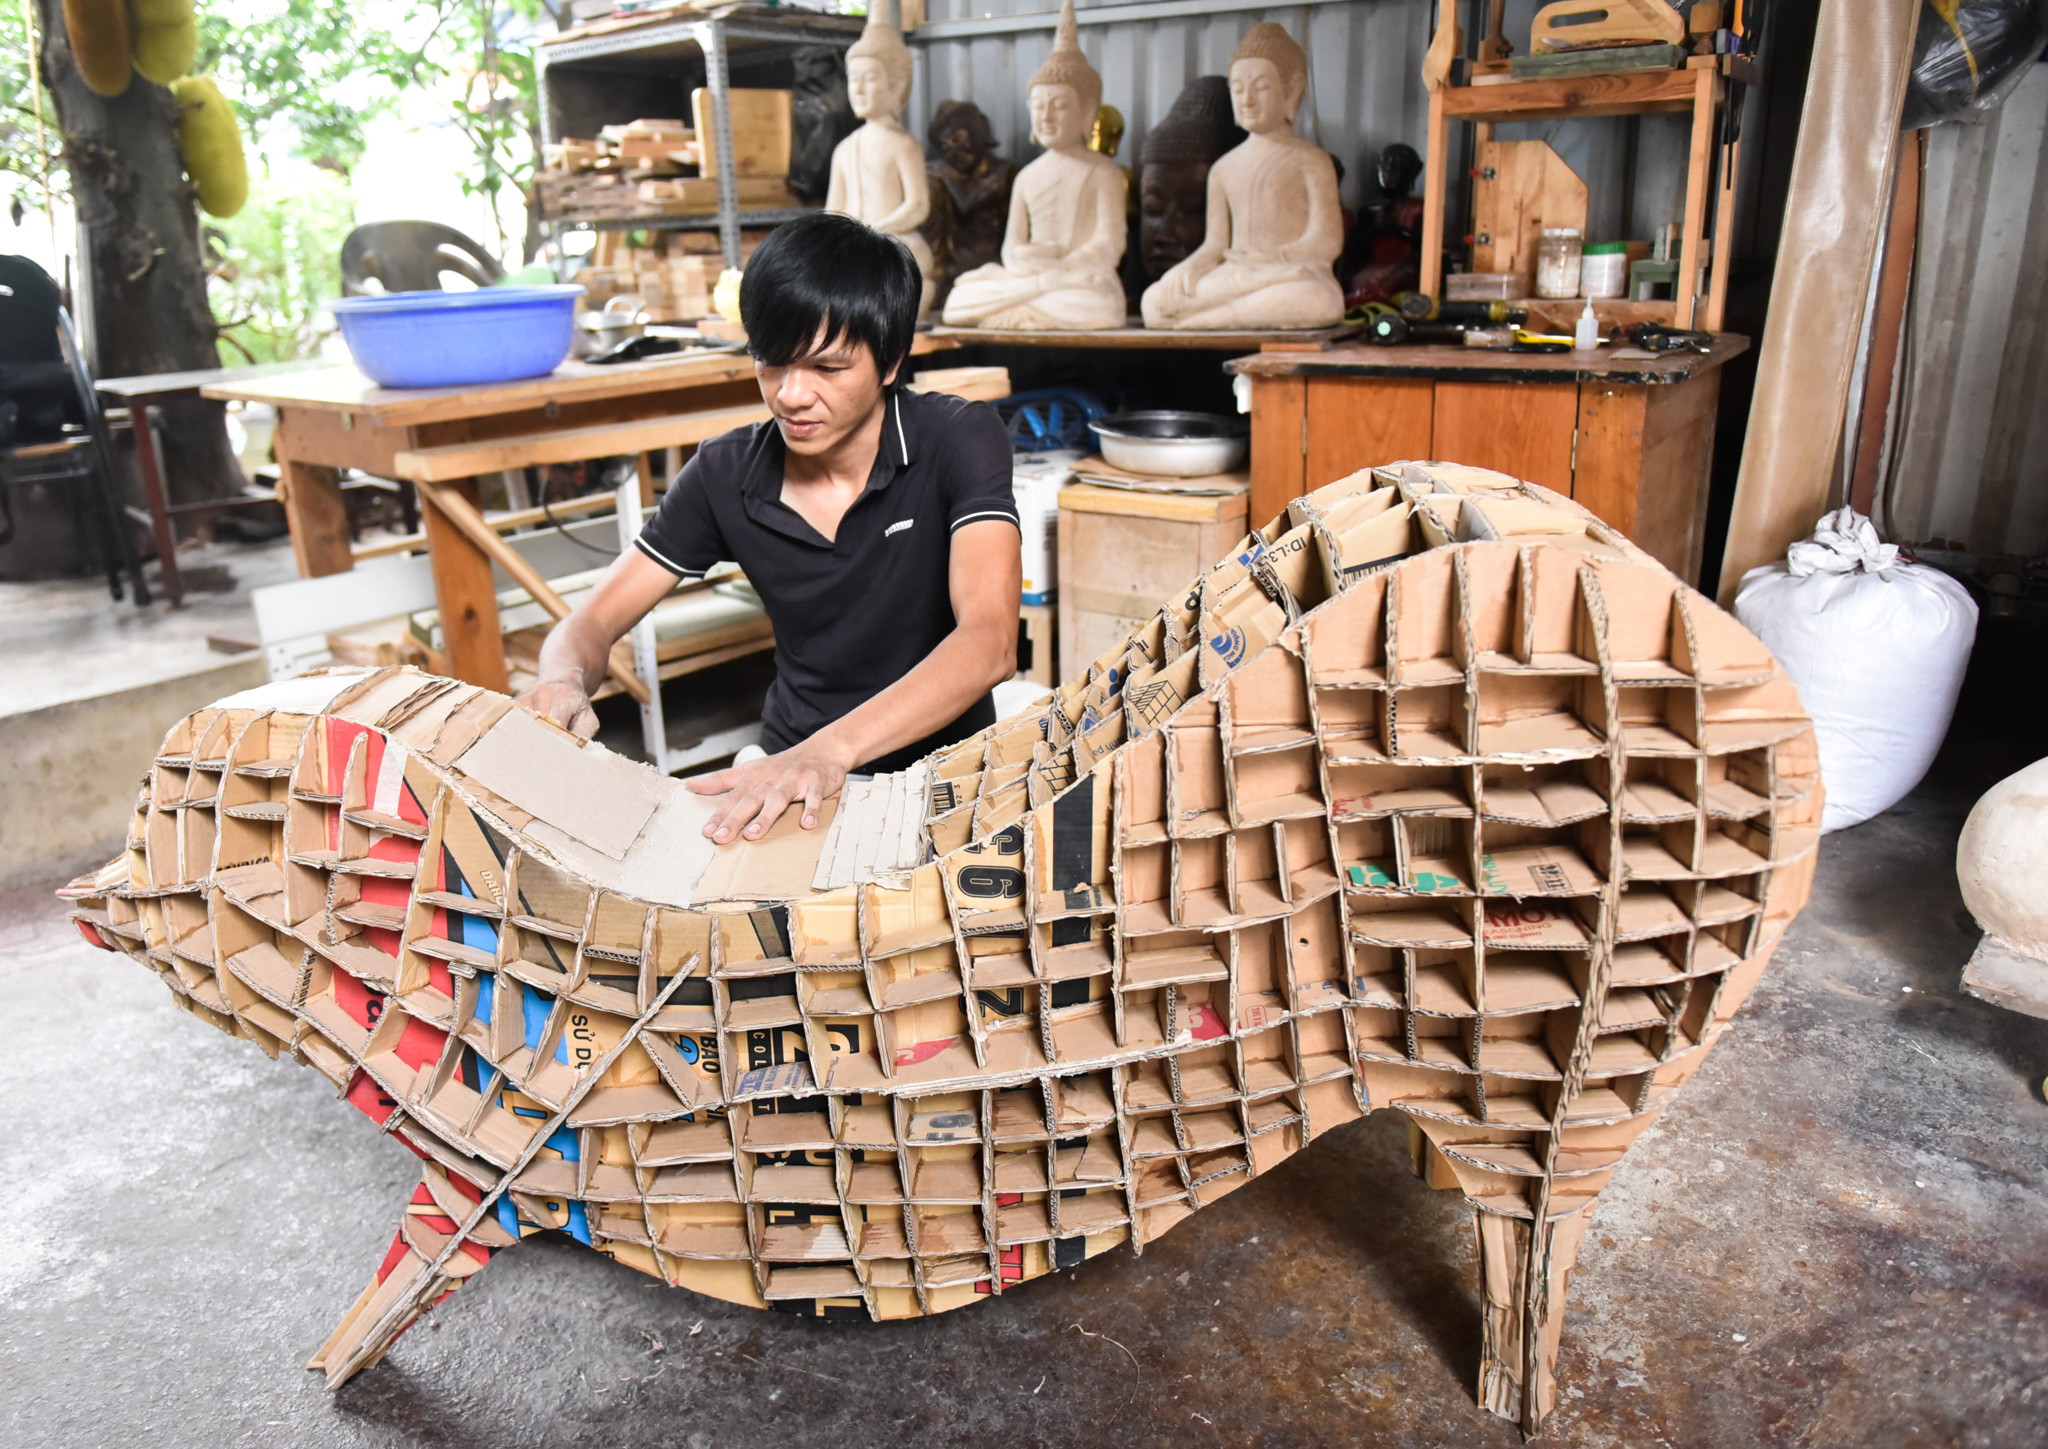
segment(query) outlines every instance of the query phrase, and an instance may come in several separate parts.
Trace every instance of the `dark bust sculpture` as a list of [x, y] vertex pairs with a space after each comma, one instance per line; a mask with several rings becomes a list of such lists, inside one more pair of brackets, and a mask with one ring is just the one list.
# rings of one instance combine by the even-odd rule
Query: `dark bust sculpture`
[[1146, 279], [1155, 280], [1201, 245], [1207, 228], [1207, 181], [1211, 164], [1246, 138], [1232, 116], [1228, 80], [1214, 75], [1193, 78], [1177, 97], [1164, 120], [1144, 138], [1140, 176], [1139, 250]]
[[996, 148], [988, 119], [972, 102], [952, 100], [939, 103], [928, 126], [927, 139], [937, 155], [926, 164], [931, 193], [931, 212], [922, 230], [933, 249], [940, 302], [958, 275], [1000, 259], [1017, 165], [995, 157]]
[[825, 200], [830, 177], [832, 155], [839, 142], [860, 126], [849, 101], [842, 50], [831, 46], [805, 46], [792, 52], [792, 151], [788, 185], [801, 198], [814, 204]]
[[1414, 289], [1419, 278], [1422, 201], [1410, 194], [1424, 164], [1416, 150], [1404, 143], [1396, 142], [1384, 147], [1377, 160], [1376, 179], [1382, 199], [1363, 207], [1355, 229], [1344, 275], [1349, 275], [1346, 293], [1347, 308], [1369, 302], [1386, 302], [1402, 291]]

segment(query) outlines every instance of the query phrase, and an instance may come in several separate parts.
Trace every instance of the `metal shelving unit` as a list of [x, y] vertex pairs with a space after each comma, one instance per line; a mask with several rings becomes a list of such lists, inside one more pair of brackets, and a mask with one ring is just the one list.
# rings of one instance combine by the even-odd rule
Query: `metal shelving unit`
[[[718, 229], [726, 266], [737, 268], [741, 262], [741, 226], [772, 226], [805, 214], [805, 208], [743, 210], [739, 207], [729, 106], [730, 51], [808, 45], [850, 46], [860, 35], [864, 20], [776, 6], [737, 4], [684, 16], [603, 23], [541, 42], [534, 47], [537, 80], [543, 100], [542, 131], [545, 141], [557, 141], [549, 85], [550, 71], [598, 60], [632, 58], [644, 67], [667, 60], [701, 60], [711, 101], [719, 199], [718, 212], [683, 215], [669, 214], [588, 222], [595, 229]], [[551, 229], [558, 235], [564, 223], [552, 222]]]

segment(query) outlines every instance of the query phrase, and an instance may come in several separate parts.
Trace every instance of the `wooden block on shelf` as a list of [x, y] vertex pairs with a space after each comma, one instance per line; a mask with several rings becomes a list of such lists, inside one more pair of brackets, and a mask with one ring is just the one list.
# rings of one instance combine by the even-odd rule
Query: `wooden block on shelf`
[[913, 392], [940, 392], [974, 400], [993, 401], [1007, 398], [1012, 390], [1008, 368], [1001, 366], [964, 366], [950, 368], [928, 369], [914, 373], [908, 386]]
[[[792, 92], [784, 89], [732, 89], [727, 92], [732, 134], [735, 171], [739, 178], [788, 176], [793, 139]], [[699, 87], [691, 92], [692, 113], [695, 121], [700, 173], [706, 179], [717, 176], [717, 158], [709, 88]]]

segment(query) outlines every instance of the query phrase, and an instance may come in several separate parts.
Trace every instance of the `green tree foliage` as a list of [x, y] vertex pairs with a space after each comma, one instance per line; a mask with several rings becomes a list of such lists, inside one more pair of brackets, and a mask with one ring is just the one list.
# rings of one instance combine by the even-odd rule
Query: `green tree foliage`
[[[434, 96], [470, 143], [477, 161], [464, 189], [497, 201], [507, 186], [525, 187], [533, 171], [537, 115], [535, 70], [529, 53], [500, 46], [497, 35], [511, 19], [556, 19], [562, 7], [545, 0], [249, 0], [200, 0], [201, 46], [194, 73], [212, 73], [245, 122], [253, 151], [294, 153], [344, 177], [363, 152], [366, 125], [414, 88]], [[35, 143], [29, 40], [20, 0], [0, 0], [0, 188], [39, 208], [41, 170]], [[54, 115], [45, 98], [54, 168], [62, 172]]]
[[221, 326], [222, 365], [295, 360], [313, 355], [334, 327], [321, 304], [341, 295], [340, 246], [354, 223], [353, 199], [343, 178], [303, 162], [283, 161], [253, 175], [250, 201], [234, 218], [209, 224], [207, 237], [211, 271], [209, 296]]
[[46, 158], [39, 142], [27, 9], [17, 0], [0, 0], [0, 208], [6, 208], [17, 226], [28, 212], [42, 210], [42, 179], [47, 162], [53, 193], [61, 197], [66, 190], [53, 102], [46, 89], [41, 93], [42, 131], [50, 151]]

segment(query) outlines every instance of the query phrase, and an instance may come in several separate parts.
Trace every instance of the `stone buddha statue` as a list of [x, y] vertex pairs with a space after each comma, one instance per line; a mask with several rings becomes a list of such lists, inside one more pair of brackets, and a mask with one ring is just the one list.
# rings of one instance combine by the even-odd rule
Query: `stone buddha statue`
[[1250, 134], [1244, 142], [1218, 160], [1207, 175], [1207, 225], [1202, 245], [1145, 291], [1140, 308], [1148, 327], [1213, 330], [1276, 330], [1327, 327], [1340, 321], [1345, 303], [1332, 267], [1344, 246], [1343, 221], [1334, 162], [1326, 152], [1294, 134], [1292, 125], [1307, 88], [1305, 53], [1280, 26], [1267, 22], [1253, 26], [1234, 51], [1228, 73], [1234, 119]]
[[1051, 54], [1031, 80], [1028, 93], [1033, 139], [1047, 149], [1017, 173], [1000, 260], [958, 276], [942, 314], [949, 325], [1025, 330], [1104, 330], [1125, 322], [1125, 299], [1116, 271], [1127, 241], [1126, 179], [1120, 166], [1086, 145], [1101, 99], [1101, 79], [1079, 50], [1072, 0], [1065, 0]]
[[947, 100], [936, 106], [926, 134], [937, 156], [927, 164], [932, 209], [923, 231], [933, 250], [942, 301], [958, 274], [994, 262], [1000, 257], [1017, 166], [996, 156], [996, 145], [987, 117], [971, 101]]
[[1199, 76], [1185, 86], [1160, 124], [1145, 135], [1139, 179], [1140, 210], [1139, 251], [1147, 280], [1156, 281], [1200, 246], [1206, 234], [1208, 177], [1214, 162], [1246, 138], [1233, 119], [1228, 83], [1223, 76]]
[[902, 241], [917, 262], [924, 280], [921, 313], [930, 307], [934, 293], [933, 258], [930, 246], [918, 230], [930, 212], [930, 196], [923, 149], [900, 122], [913, 79], [913, 60], [895, 24], [893, 0], [877, 0], [861, 37], [846, 51], [846, 85], [852, 110], [865, 123], [835, 146], [825, 208], [851, 216]]

